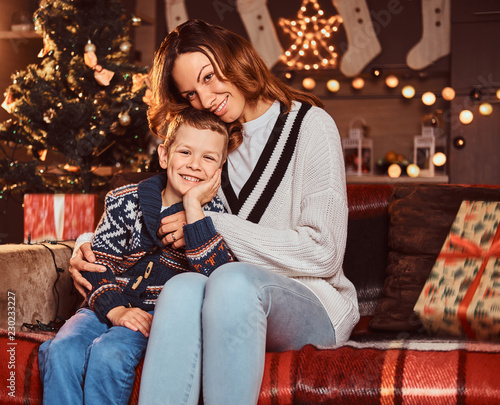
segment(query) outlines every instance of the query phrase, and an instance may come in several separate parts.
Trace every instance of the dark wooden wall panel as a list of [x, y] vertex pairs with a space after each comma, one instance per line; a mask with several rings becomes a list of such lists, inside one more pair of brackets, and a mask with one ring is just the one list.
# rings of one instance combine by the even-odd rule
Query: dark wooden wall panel
[[[457, 137], [463, 137], [466, 143], [463, 149], [450, 148], [450, 162], [449, 173], [451, 182], [456, 183], [500, 184], [500, 104], [494, 93], [500, 88], [500, 11], [500, 2], [496, 1], [473, 2], [466, 0], [453, 0], [452, 16], [451, 83], [460, 95], [452, 103], [452, 110], [450, 126], [450, 137], [452, 142]], [[480, 102], [473, 102], [468, 95], [474, 89], [479, 89], [482, 93], [482, 101], [489, 101], [493, 106], [493, 115], [486, 117], [480, 115], [478, 110]], [[472, 110], [475, 119], [468, 125], [459, 124], [458, 115], [462, 109]]]

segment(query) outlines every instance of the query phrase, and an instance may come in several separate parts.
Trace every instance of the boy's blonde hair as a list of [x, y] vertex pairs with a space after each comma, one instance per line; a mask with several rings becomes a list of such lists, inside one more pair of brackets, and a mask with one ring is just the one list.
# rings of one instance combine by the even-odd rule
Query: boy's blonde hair
[[183, 124], [193, 127], [200, 130], [209, 130], [221, 134], [225, 138], [224, 147], [222, 154], [222, 163], [227, 159], [229, 136], [227, 125], [212, 113], [205, 111], [197, 110], [191, 107], [187, 107], [173, 116], [171, 121], [169, 122], [165, 136], [164, 144], [168, 153], [170, 153], [170, 148], [176, 137], [179, 127]]

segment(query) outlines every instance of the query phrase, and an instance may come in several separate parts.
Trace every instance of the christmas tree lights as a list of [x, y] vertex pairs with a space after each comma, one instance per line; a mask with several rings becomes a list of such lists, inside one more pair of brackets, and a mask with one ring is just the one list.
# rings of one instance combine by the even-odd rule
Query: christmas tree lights
[[298, 14], [297, 18], [292, 20], [283, 18], [279, 18], [279, 24], [285, 34], [290, 35], [294, 42], [285, 52], [280, 59], [289, 67], [293, 69], [305, 70], [325, 68], [335, 68], [337, 64], [337, 54], [334, 47], [331, 43], [331, 38], [334, 33], [338, 31], [338, 27], [342, 22], [342, 18], [338, 15], [326, 18], [323, 11], [316, 0], [304, 0]]

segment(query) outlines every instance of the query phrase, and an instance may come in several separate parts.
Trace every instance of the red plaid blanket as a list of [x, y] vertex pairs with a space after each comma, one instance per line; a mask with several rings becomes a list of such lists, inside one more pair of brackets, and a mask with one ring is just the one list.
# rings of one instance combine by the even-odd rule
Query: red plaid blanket
[[[309, 345], [298, 351], [267, 354], [264, 377], [258, 405], [326, 404], [500, 404], [500, 344], [430, 339], [418, 339], [372, 340], [377, 336], [365, 335], [361, 341], [350, 341], [339, 348], [322, 350]], [[38, 345], [51, 335], [28, 333], [18, 333], [12, 341], [5, 331], [0, 331], [0, 378], [1, 382], [0, 404], [26, 404], [37, 405], [42, 403], [42, 392], [38, 368]], [[136, 404], [142, 364], [138, 368], [133, 394], [129, 404]]]

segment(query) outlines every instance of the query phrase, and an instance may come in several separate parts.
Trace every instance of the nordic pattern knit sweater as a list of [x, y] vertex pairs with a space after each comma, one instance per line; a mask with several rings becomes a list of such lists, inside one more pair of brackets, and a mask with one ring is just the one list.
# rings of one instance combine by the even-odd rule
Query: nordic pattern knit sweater
[[[211, 218], [207, 217], [192, 224], [184, 225], [185, 249], [174, 249], [169, 246], [163, 247], [156, 235], [162, 218], [183, 210], [182, 202], [175, 204], [162, 211], [162, 199], [161, 194], [166, 185], [167, 176], [163, 173], [138, 183], [118, 188], [108, 193], [105, 200], [105, 211], [93, 236], [92, 249], [96, 257], [96, 263], [103, 265], [108, 269], [105, 273], [81, 272], [93, 287], [87, 298], [88, 304], [102, 322], [107, 322], [106, 314], [113, 308], [119, 306], [138, 307], [147, 311], [152, 310], [159, 294], [167, 280], [180, 272], [193, 271], [208, 275], [218, 266], [233, 260], [220, 235], [215, 231]], [[224, 208], [219, 198], [215, 197], [212, 201], [202, 207], [206, 211], [222, 212]]]
[[[206, 213], [212, 218], [214, 226], [239, 261], [252, 263], [301, 282], [311, 289], [323, 304], [335, 329], [337, 344], [345, 343], [359, 318], [357, 296], [354, 286], [344, 275], [342, 267], [347, 235], [348, 210], [344, 162], [339, 132], [333, 120], [323, 109], [295, 102], [289, 114], [277, 114], [275, 127], [250, 177], [237, 197], [232, 188], [227, 169], [223, 170], [222, 190], [219, 195], [229, 213]], [[243, 127], [244, 136], [251, 136]]]

